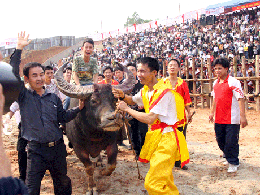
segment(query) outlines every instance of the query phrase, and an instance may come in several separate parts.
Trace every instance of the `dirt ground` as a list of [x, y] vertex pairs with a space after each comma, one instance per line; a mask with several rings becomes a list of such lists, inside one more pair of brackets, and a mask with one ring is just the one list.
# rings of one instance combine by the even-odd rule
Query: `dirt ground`
[[[259, 132], [260, 123], [259, 112], [251, 110], [247, 111], [248, 126], [240, 131], [240, 166], [237, 173], [228, 174], [226, 166], [222, 164], [222, 153], [216, 144], [213, 124], [208, 122], [209, 109], [197, 109], [192, 122], [188, 127], [187, 136], [187, 140], [190, 156], [190, 162], [188, 165], [189, 169], [184, 171], [176, 167], [173, 171], [175, 182], [179, 190], [180, 194], [197, 195], [222, 194], [229, 195], [237, 195], [260, 194], [260, 166], [259, 162], [260, 158], [260, 130]], [[95, 173], [97, 184], [100, 194], [105, 194], [114, 195], [112, 194], [123, 195], [127, 194], [138, 195], [147, 194], [144, 185], [144, 181], [138, 179], [138, 174], [134, 157], [131, 150], [120, 148], [117, 160], [117, 167], [110, 177], [98, 177], [98, 167]], [[73, 150], [68, 149], [69, 154], [67, 158], [68, 166], [68, 174], [72, 181], [73, 190], [73, 194], [77, 195], [84, 194], [87, 190], [87, 177], [84, 171], [83, 165], [77, 158]], [[12, 170], [13, 176], [18, 177], [18, 169], [16, 145], [18, 133], [14, 119], [12, 119], [13, 129], [12, 135], [3, 135], [4, 139], [4, 143], [7, 153], [11, 160]], [[41, 189], [41, 194], [54, 194], [53, 189], [52, 180], [48, 172], [47, 172], [42, 182]], [[150, 165], [138, 162], [142, 176], [145, 177]], [[103, 153], [104, 162], [106, 160]]]

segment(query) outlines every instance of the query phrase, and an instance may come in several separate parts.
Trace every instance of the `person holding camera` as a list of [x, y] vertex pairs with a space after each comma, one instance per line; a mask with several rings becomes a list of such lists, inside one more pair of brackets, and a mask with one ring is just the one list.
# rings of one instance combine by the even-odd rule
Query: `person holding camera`
[[3, 195], [13, 195], [11, 194], [17, 195], [15, 194], [27, 195], [28, 193], [27, 189], [23, 182], [17, 178], [13, 178], [11, 174], [11, 165], [9, 160], [4, 150], [4, 146], [2, 138], [2, 131], [3, 121], [2, 119], [5, 102], [5, 98], [3, 92], [3, 88], [1, 84], [0, 85], [0, 194]]

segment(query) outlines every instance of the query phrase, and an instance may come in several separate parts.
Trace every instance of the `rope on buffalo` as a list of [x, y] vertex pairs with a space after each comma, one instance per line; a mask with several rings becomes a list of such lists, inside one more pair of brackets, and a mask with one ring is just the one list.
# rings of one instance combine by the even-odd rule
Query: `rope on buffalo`
[[130, 125], [127, 118], [126, 117], [126, 113], [118, 110], [119, 109], [116, 109], [115, 114], [118, 113], [120, 113], [122, 116], [124, 126], [127, 132], [128, 137], [130, 145], [131, 145], [131, 148], [135, 157], [135, 161], [137, 166], [138, 174], [138, 179], [140, 180], [144, 180], [144, 179], [141, 174], [140, 171], [136, 157], [136, 154], [134, 148], [133, 150], [133, 145], [130, 137], [129, 128], [128, 128]]

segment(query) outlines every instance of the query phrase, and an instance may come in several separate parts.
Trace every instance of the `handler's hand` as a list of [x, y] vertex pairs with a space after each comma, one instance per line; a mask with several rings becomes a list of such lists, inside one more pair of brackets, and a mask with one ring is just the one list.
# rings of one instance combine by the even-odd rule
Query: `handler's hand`
[[240, 120], [240, 124], [242, 128], [246, 127], [248, 124], [246, 117], [241, 117]]
[[23, 49], [23, 48], [31, 43], [31, 40], [28, 41], [29, 37], [29, 33], [26, 38], [25, 36], [25, 32], [26, 31], [20, 33], [20, 34], [18, 33], [17, 45], [16, 49], [24, 50]]
[[112, 92], [115, 98], [123, 98], [124, 96], [124, 92], [122, 90], [118, 89], [112, 88]]
[[127, 112], [127, 111], [129, 108], [127, 104], [123, 101], [118, 101], [117, 104], [117, 109], [119, 109], [119, 110]]
[[215, 123], [214, 122], [214, 114], [210, 114], [209, 117], [209, 122]]
[[82, 110], [84, 108], [85, 104], [85, 100], [81, 99], [79, 101], [79, 109]]

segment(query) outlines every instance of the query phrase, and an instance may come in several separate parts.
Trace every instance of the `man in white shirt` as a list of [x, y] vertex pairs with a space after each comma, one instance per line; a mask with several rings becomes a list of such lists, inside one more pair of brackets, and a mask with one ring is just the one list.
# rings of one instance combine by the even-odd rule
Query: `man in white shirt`
[[[140, 81], [144, 86], [142, 90], [134, 96], [125, 95], [121, 90], [113, 89], [113, 93], [116, 98], [119, 98], [125, 101], [119, 101], [117, 105], [118, 109], [126, 112], [141, 122], [145, 123], [150, 125], [149, 131], [146, 134], [145, 142], [140, 154], [139, 159], [142, 162], [150, 162], [150, 168], [145, 179], [145, 187], [149, 194], [179, 194], [178, 190], [174, 183], [172, 172], [175, 160], [181, 159], [183, 167], [189, 160], [187, 146], [183, 133], [178, 131], [177, 127], [179, 120], [176, 109], [180, 105], [175, 103], [179, 97], [174, 94], [171, 85], [166, 85], [164, 80], [157, 81], [157, 76], [159, 69], [159, 65], [157, 60], [149, 57], [139, 59], [137, 66], [137, 75]], [[144, 106], [146, 113], [136, 111], [128, 107], [126, 103], [130, 105], [137, 104], [140, 106]]]

